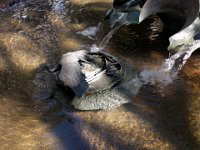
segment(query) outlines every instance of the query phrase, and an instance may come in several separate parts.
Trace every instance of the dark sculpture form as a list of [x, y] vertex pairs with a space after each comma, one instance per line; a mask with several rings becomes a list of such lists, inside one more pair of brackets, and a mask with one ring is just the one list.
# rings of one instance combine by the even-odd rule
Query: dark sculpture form
[[108, 54], [99, 52], [97, 53], [91, 53], [84, 50], [79, 50], [81, 51], [71, 52], [64, 54], [59, 63], [55, 66], [46, 66], [38, 72], [37, 76], [34, 82], [37, 86], [37, 90], [35, 93], [38, 99], [44, 100], [54, 96], [54, 97], [59, 96], [61, 90], [65, 93], [71, 89], [74, 94], [74, 98], [71, 103], [75, 108], [83, 110], [106, 109], [120, 106], [122, 104], [129, 102], [136, 93], [137, 93], [138, 89], [133, 86], [129, 81], [134, 77], [133, 72], [131, 69], [132, 67], [116, 58]]
[[192, 45], [194, 41], [194, 37], [200, 33], [199, 9], [199, 0], [189, 0], [191, 1], [185, 0], [148, 0], [144, 3], [146, 1], [138, 0], [114, 0], [113, 5], [113, 9], [108, 12], [105, 19], [109, 19], [111, 28], [115, 28], [116, 26], [120, 26], [132, 24], [138, 24], [146, 19], [151, 16], [156, 15], [163, 21], [164, 27], [174, 32], [174, 34], [169, 38], [170, 44], [168, 50], [173, 53], [183, 49], [184, 46]]

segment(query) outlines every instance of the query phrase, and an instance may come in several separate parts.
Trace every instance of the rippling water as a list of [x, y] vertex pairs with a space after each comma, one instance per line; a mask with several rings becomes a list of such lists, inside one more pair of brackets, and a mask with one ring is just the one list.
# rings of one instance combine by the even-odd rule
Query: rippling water
[[[54, 99], [50, 99], [47, 101], [37, 101], [32, 99], [32, 93], [34, 86], [32, 82], [39, 67], [45, 63], [53, 63], [58, 61], [63, 53], [91, 47], [92, 44], [100, 45], [102, 39], [109, 30], [105, 23], [101, 28], [97, 38], [90, 38], [77, 34], [87, 28], [96, 26], [111, 6], [111, 1], [103, 0], [87, 0], [83, 1], [79, 0], [35, 0], [28, 0], [19, 3], [0, 12], [0, 94], [0, 149], [78, 149], [156, 149], [199, 149], [200, 141], [200, 75], [200, 57], [197, 51], [190, 58], [182, 69], [170, 84], [160, 84], [161, 75], [157, 72], [168, 57], [167, 46], [168, 44], [166, 35], [159, 29], [163, 27], [155, 19], [145, 22], [140, 26], [131, 25], [120, 29], [115, 33], [106, 47], [106, 50], [132, 64], [136, 72], [140, 73], [142, 80], [153, 81], [140, 87], [140, 90], [137, 96], [133, 98], [132, 102], [115, 109], [98, 111], [78, 111], [74, 110]], [[164, 82], [167, 76], [163, 75]], [[61, 101], [65, 101], [60, 96]]]

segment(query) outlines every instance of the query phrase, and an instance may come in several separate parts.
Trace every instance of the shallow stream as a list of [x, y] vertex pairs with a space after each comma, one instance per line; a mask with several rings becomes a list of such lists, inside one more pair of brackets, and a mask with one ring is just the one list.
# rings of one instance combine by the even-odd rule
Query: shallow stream
[[132, 102], [110, 110], [88, 111], [80, 111], [69, 108], [60, 103], [54, 99], [47, 101], [36, 101], [32, 99], [32, 95], [34, 88], [33, 80], [39, 67], [45, 63], [53, 63], [58, 61], [61, 57], [63, 53], [85, 49], [95, 48], [94, 44], [99, 45], [106, 34], [110, 30], [106, 22], [101, 25], [98, 33], [89, 37], [85, 36], [79, 33], [90, 27], [96, 27], [103, 18], [106, 13], [112, 6], [112, 0], [25, 0], [6, 9], [0, 10], [0, 149], [45, 149], [74, 150], [87, 149], [132, 150], [170, 150], [174, 149], [189, 150], [195, 150], [200, 149], [200, 55], [199, 50], [194, 52], [183, 67], [173, 79], [172, 82], [165, 84], [166, 76], [157, 78], [157, 72], [165, 61], [169, 56], [167, 49], [168, 43], [168, 35], [162, 31], [162, 26], [157, 18], [153, 18], [145, 22], [141, 25], [132, 25], [120, 28], [115, 33], [104, 48], [110, 53], [119, 57], [128, 62], [132, 65], [136, 72], [141, 72], [142, 77], [147, 83], [141, 86], [139, 93], [133, 98]]

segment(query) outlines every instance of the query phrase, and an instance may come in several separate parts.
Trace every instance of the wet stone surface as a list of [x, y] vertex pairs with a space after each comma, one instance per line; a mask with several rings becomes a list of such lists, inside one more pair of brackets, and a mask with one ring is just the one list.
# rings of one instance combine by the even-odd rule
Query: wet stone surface
[[[171, 84], [165, 86], [158, 84], [153, 85], [148, 84], [141, 87], [137, 96], [133, 97], [131, 102], [114, 109], [109, 110], [89, 111], [79, 111], [72, 108], [67, 105], [67, 99], [63, 99], [62, 95], [56, 99], [51, 98], [45, 101], [33, 100], [32, 95], [34, 88], [33, 81], [38, 70], [42, 64], [58, 62], [62, 54], [70, 51], [74, 51], [87, 48], [94, 44], [99, 44], [102, 38], [109, 30], [105, 23], [99, 36], [93, 39], [77, 34], [88, 27], [95, 26], [102, 20], [105, 14], [111, 7], [112, 1], [102, 0], [35, 0], [27, 0], [0, 11], [0, 123], [0, 149], [57, 149], [61, 150], [98, 149], [109, 149], [114, 150], [129, 149], [166, 150], [179, 149], [183, 150], [192, 149], [200, 149], [200, 61], [200, 56], [198, 50], [193, 54], [178, 75]], [[167, 47], [168, 43], [167, 38], [159, 29], [155, 31], [153, 27], [156, 23], [152, 21], [142, 24], [146, 29], [140, 26], [133, 26], [123, 27], [116, 32], [106, 48], [112, 54], [117, 56], [130, 63], [136, 71], [149, 70], [157, 69], [168, 56]]]

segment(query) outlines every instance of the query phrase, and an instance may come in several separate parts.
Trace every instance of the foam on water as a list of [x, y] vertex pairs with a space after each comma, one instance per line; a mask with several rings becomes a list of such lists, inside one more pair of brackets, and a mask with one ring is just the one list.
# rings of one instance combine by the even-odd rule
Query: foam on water
[[182, 69], [182, 68], [185, 64], [192, 54], [196, 49], [200, 48], [200, 40], [196, 40], [191, 46], [187, 46], [185, 49], [185, 50], [180, 51], [166, 59], [163, 65], [163, 70], [170, 72], [171, 72], [175, 75], [177, 75], [178, 71]]
[[167, 85], [173, 82], [173, 78], [172, 77], [169, 73], [162, 70], [162, 69], [160, 70], [143, 70], [140, 74], [140, 79], [144, 84], [144, 85], [148, 84], [153, 85], [158, 84]]
[[15, 12], [14, 13], [12, 16], [13, 18], [18, 19], [22, 19], [22, 20], [27, 18], [28, 16], [27, 11], [28, 13], [28, 6], [27, 8], [26, 3], [29, 3], [31, 1], [27, 1], [25, 2], [21, 2], [12, 7], [11, 7], [7, 9], [11, 9]]
[[158, 83], [164, 85], [166, 85], [171, 84], [176, 77], [178, 73], [186, 63], [187, 61], [195, 50], [199, 48], [200, 48], [200, 41], [198, 40], [196, 40], [193, 44], [192, 46], [187, 46], [186, 45], [185, 50], [180, 51], [166, 59], [160, 68], [156, 70], [144, 70], [140, 73], [139, 78], [143, 83], [144, 84], [149, 84], [154, 85]]
[[141, 88], [145, 85], [154, 85], [159, 86], [159, 93], [163, 96], [165, 96], [165, 92], [163, 90], [164, 87], [174, 82], [172, 81], [175, 79], [176, 79], [178, 73], [186, 63], [188, 59], [189, 59], [191, 55], [196, 49], [200, 48], [200, 41], [195, 41], [192, 46], [185, 46], [185, 50], [184, 51], [180, 51], [166, 59], [161, 66], [155, 69], [145, 69], [143, 70], [136, 76], [129, 81], [125, 83], [122, 84], [122, 87], [124, 87], [130, 91], [132, 95], [137, 95]]
[[99, 47], [95, 44], [93, 44], [90, 48], [90, 52], [97, 52], [101, 51], [101, 48]]
[[[91, 48], [90, 46], [89, 51], [94, 52], [98, 52], [103, 51], [110, 40], [115, 32], [120, 28], [118, 27], [115, 28], [110, 30], [103, 39], [102, 39], [100, 44], [99, 45], [98, 47], [97, 44], [95, 44], [91, 45]], [[77, 34], [79, 34], [87, 37], [91, 39], [94, 39], [98, 37], [97, 33], [98, 33], [101, 27], [101, 23], [102, 25], [101, 21], [97, 26], [89, 27], [87, 28], [82, 31], [77, 32]]]
[[77, 32], [77, 34], [79, 34], [87, 37], [91, 39], [95, 39], [93, 37], [96, 35], [99, 30], [98, 27], [89, 27], [87, 28], [82, 31]]
[[[171, 84], [176, 77], [178, 73], [182, 68], [190, 57], [194, 51], [200, 47], [200, 40], [196, 40], [191, 46], [187, 45], [183, 47], [179, 48], [182, 49], [175, 54], [168, 57], [159, 68], [151, 70], [146, 69], [140, 72], [139, 76], [137, 78], [133, 79], [135, 85], [135, 80], [140, 86], [138, 88], [143, 85], [148, 85], [146, 84], [155, 85], [157, 84], [166, 86], [167, 85]], [[104, 50], [106, 48], [105, 47], [117, 29], [113, 29], [106, 35], [99, 46], [98, 46], [95, 44], [94, 44], [90, 47], [90, 51], [93, 52], [99, 52]]]

